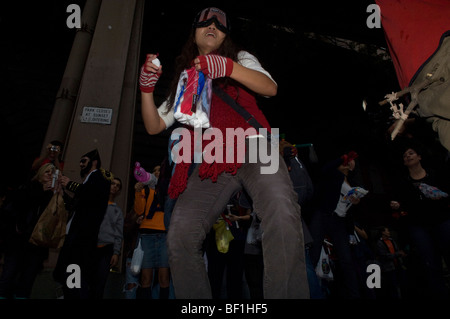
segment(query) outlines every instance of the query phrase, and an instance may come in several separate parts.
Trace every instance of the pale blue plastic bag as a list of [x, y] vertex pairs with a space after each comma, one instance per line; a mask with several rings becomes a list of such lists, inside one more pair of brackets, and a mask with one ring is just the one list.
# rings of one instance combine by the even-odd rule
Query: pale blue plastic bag
[[144, 253], [144, 252], [141, 246], [141, 240], [140, 238], [138, 244], [133, 253], [132, 259], [131, 262], [130, 270], [133, 275], [137, 275], [139, 274], [141, 270]]

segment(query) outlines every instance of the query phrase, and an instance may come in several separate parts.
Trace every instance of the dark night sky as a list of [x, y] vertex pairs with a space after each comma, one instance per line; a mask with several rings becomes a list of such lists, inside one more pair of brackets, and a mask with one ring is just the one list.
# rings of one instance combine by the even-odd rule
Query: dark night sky
[[[165, 67], [164, 77], [169, 78], [171, 74], [171, 64], [184, 42], [195, 14], [205, 6], [218, 6], [228, 13], [232, 20], [232, 36], [237, 42], [257, 56], [279, 85], [278, 95], [270, 99], [261, 99], [260, 104], [272, 127], [278, 127], [290, 142], [298, 144], [313, 143], [321, 162], [340, 155], [343, 150], [354, 149], [372, 164], [382, 160], [388, 146], [384, 133], [390, 116], [389, 110], [377, 105], [385, 94], [397, 90], [398, 86], [392, 63], [307, 38], [302, 34], [309, 32], [348, 39], [386, 48], [382, 29], [369, 29], [366, 24], [368, 0], [316, 2], [312, 4], [279, 0], [271, 2], [249, 1], [200, 1], [180, 3], [169, 1], [146, 1], [142, 41], [142, 63], [146, 52], [159, 52]], [[75, 34], [75, 30], [66, 28], [67, 5], [73, 3], [83, 5], [84, 1], [66, 0], [47, 0], [30, 2], [2, 1], [0, 7], [1, 87], [3, 94], [0, 108], [2, 160], [2, 183], [13, 183], [25, 175], [32, 160], [39, 154], [56, 96]], [[136, 145], [136, 154], [151, 154], [152, 137], [144, 135], [138, 118], [136, 133], [141, 144]], [[363, 98], [369, 103], [366, 113], [362, 107]], [[160, 159], [138, 159], [153, 164]], [[293, 33], [274, 28], [274, 26], [289, 28]], [[165, 88], [159, 87], [161, 95]]]

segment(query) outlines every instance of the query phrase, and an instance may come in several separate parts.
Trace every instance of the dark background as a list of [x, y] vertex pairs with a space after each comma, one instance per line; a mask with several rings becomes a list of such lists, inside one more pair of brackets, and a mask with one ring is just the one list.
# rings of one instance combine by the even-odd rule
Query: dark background
[[[382, 28], [368, 29], [366, 7], [374, 1], [319, 1], [311, 3], [288, 1], [189, 1], [179, 2], [146, 0], [143, 29], [141, 60], [142, 64], [146, 53], [158, 52], [165, 70], [154, 93], [160, 102], [165, 96], [168, 82], [172, 75], [173, 62], [190, 31], [190, 26], [196, 13], [206, 6], [216, 6], [226, 11], [231, 19], [233, 40], [257, 56], [279, 85], [278, 96], [268, 99], [260, 98], [259, 103], [272, 127], [277, 127], [292, 144], [312, 143], [320, 163], [309, 163], [307, 149], [300, 149], [300, 155], [305, 161], [313, 177], [323, 163], [351, 149], [359, 152], [359, 182], [372, 192], [372, 200], [382, 206], [373, 208], [368, 221], [375, 223], [389, 214], [386, 210], [386, 202], [377, 199], [386, 195], [385, 176], [389, 174], [393, 159], [392, 144], [385, 132], [391, 123], [389, 107], [377, 105], [386, 93], [399, 90], [392, 62], [370, 54], [374, 47], [387, 48]], [[32, 160], [39, 155], [76, 30], [66, 28], [67, 6], [72, 3], [80, 5], [83, 10], [84, 1], [45, 0], [24, 2], [3, 1], [0, 5], [0, 71], [1, 103], [0, 107], [1, 185], [17, 186], [28, 175]], [[167, 150], [167, 133], [151, 137], [144, 131], [140, 114], [140, 102], [138, 93], [133, 158], [149, 170], [161, 161]], [[310, 32], [325, 36], [341, 38], [369, 45], [365, 52], [359, 52], [308, 38], [305, 34]], [[362, 108], [362, 100], [368, 101], [367, 111]]]

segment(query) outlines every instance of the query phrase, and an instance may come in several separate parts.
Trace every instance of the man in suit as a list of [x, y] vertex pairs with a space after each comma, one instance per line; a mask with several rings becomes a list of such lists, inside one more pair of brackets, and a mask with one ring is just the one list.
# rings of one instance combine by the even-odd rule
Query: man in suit
[[[85, 299], [91, 297], [89, 289], [92, 282], [94, 256], [97, 243], [99, 229], [107, 208], [112, 175], [101, 168], [101, 162], [98, 150], [94, 150], [82, 156], [80, 160], [80, 175], [84, 182], [80, 183], [72, 181], [66, 176], [61, 177], [61, 183], [65, 189], [73, 193], [73, 197], [66, 196], [65, 198], [69, 211], [69, 219], [67, 224], [66, 237], [58, 258], [54, 273], [55, 280], [59, 281], [63, 285], [64, 299]], [[78, 270], [67, 269], [69, 265], [73, 265], [78, 266], [81, 274], [80, 279], [75, 276], [69, 277]]]

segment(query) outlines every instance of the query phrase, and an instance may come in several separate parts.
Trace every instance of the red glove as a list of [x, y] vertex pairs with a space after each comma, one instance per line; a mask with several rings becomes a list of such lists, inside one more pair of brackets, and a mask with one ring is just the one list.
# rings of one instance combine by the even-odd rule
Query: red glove
[[211, 54], [209, 55], [198, 56], [200, 68], [199, 71], [202, 71], [204, 75], [208, 76], [212, 79], [215, 79], [225, 77], [229, 77], [233, 70], [233, 60], [217, 55], [213, 55]]
[[147, 57], [146, 61], [142, 67], [141, 67], [139, 80], [140, 90], [145, 93], [149, 93], [153, 92], [156, 84], [162, 72], [158, 72], [156, 73], [148, 71], [147, 70], [147, 65], [150, 61], [149, 55], [147, 55]]

